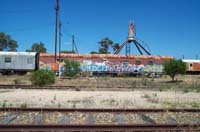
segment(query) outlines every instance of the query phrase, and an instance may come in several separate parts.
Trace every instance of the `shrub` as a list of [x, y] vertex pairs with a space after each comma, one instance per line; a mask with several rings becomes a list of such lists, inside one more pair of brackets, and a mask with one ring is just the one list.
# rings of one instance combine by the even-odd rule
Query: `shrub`
[[14, 84], [20, 84], [20, 79], [18, 78], [16, 78], [12, 81], [14, 81]]
[[27, 104], [25, 103], [24, 103], [20, 105], [20, 108], [27, 108]]
[[6, 102], [4, 101], [2, 105], [2, 108], [5, 108], [6, 106]]
[[65, 60], [64, 63], [65, 61], [65, 69], [64, 76], [67, 76], [72, 77], [80, 73], [80, 63], [76, 61]]
[[31, 82], [35, 85], [42, 86], [54, 83], [55, 81], [55, 74], [53, 72], [42, 69], [40, 69], [32, 73], [31, 78]]

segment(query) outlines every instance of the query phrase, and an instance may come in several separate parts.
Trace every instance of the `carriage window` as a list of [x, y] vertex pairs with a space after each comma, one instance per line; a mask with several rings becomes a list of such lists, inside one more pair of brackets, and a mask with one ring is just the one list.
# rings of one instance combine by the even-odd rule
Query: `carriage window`
[[136, 65], [140, 65], [141, 63], [141, 61], [136, 61], [135, 63]]
[[190, 68], [191, 67], [194, 65], [190, 64]]
[[127, 60], [123, 60], [122, 63], [124, 64], [128, 64], [128, 61]]
[[128, 60], [124, 60], [121, 62], [125, 63], [128, 63]]
[[153, 61], [148, 61], [147, 65], [148, 64], [149, 65], [153, 65]]
[[103, 57], [102, 62], [106, 62], [108, 60], [104, 58]]
[[57, 59], [57, 62], [64, 62], [64, 59], [60, 58], [62, 59]]
[[28, 64], [33, 64], [33, 58], [28, 58], [27, 61]]
[[5, 57], [5, 63], [11, 63], [11, 57]]

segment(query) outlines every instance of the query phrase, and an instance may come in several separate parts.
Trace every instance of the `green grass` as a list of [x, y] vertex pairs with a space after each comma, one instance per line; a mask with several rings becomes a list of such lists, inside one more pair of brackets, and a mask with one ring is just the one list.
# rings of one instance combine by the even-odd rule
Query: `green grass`
[[11, 92], [11, 90], [0, 90], [0, 94], [1, 93]]
[[20, 108], [27, 108], [28, 107], [27, 103], [22, 103], [20, 106]]
[[[84, 86], [90, 88], [91, 88], [92, 91], [94, 87], [96, 91], [99, 88], [117, 88], [124, 89], [132, 91], [137, 90], [144, 90], [165, 91], [183, 91], [184, 93], [191, 92], [200, 92], [200, 81], [199, 76], [187, 76], [189, 75], [183, 76], [178, 76], [178, 81], [176, 82], [171, 82], [171, 80], [167, 75], [166, 77], [165, 75], [160, 78], [156, 78], [138, 77], [110, 77], [106, 76], [102, 77], [82, 77], [74, 79], [70, 79], [66, 81], [64, 80], [61, 81], [57, 80], [55, 81], [58, 81], [58, 85], [62, 84], [63, 85], [72, 85], [78, 87]], [[1, 76], [0, 74], [0, 83], [5, 84], [31, 84], [30, 79], [29, 81], [30, 74], [22, 76], [15, 75], [7, 76]], [[78, 88], [76, 90], [77, 91], [83, 90]]]
[[192, 85], [194, 84], [186, 86], [183, 88], [183, 92], [187, 93], [188, 92], [200, 92], [200, 85], [199, 84], [197, 85]]
[[194, 102], [190, 103], [190, 105], [194, 108], [200, 108], [200, 102]]
[[176, 108], [180, 105], [179, 104], [171, 102], [166, 101], [162, 103], [162, 107], [167, 108]]

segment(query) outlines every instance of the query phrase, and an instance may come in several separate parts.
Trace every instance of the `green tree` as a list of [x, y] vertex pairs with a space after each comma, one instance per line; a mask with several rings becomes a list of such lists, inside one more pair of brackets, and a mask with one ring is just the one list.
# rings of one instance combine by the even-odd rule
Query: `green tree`
[[75, 51], [71, 51], [63, 50], [64, 51], [60, 51], [60, 53], [66, 53], [70, 54], [71, 53], [75, 53]]
[[112, 47], [113, 47], [113, 52], [114, 52], [120, 48], [120, 47], [119, 43], [115, 43]]
[[46, 48], [44, 47], [45, 43], [44, 45], [41, 41], [40, 43], [35, 43], [33, 44], [31, 49], [26, 50], [26, 52], [33, 52], [42, 53], [46, 53]]
[[10, 38], [12, 37], [9, 35], [4, 34], [6, 33], [0, 32], [0, 51], [17, 51], [18, 46], [17, 41], [16, 41]]
[[100, 54], [109, 54], [110, 52], [109, 51], [109, 47], [113, 45], [113, 41], [107, 37], [98, 42], [100, 44], [99, 51]]
[[42, 86], [54, 83], [55, 81], [55, 74], [52, 72], [47, 70], [41, 69], [38, 70], [32, 73], [30, 78], [31, 82], [35, 85]]
[[65, 69], [64, 76], [67, 76], [72, 77], [80, 73], [80, 63], [76, 61], [65, 60], [64, 62], [65, 64]]
[[99, 54], [99, 53], [95, 51], [91, 51], [90, 54]]
[[174, 79], [177, 74], [185, 74], [186, 70], [186, 63], [185, 63], [180, 60], [176, 60], [172, 59], [172, 60], [165, 61], [164, 64], [164, 70], [168, 76], [169, 75], [171, 77], [173, 82], [174, 82]]

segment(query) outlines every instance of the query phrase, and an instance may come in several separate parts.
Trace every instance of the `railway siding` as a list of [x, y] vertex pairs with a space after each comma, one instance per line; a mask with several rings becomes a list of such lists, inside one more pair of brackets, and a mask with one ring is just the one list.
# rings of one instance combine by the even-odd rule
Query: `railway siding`
[[17, 131], [21, 130], [26, 131], [32, 130], [37, 131], [93, 131], [127, 131], [141, 131], [174, 130], [182, 130], [186, 131], [191, 130], [197, 131], [200, 130], [200, 109], [78, 109], [44, 108], [0, 108], [0, 131]]
[[22, 109], [18, 108], [1, 108], [0, 117], [0, 124], [98, 124], [96, 125], [103, 124], [112, 124], [110, 125], [119, 124], [170, 124], [200, 124], [200, 109], [167, 109], [169, 110], [161, 109], [74, 109], [40, 108], [26, 108]]

